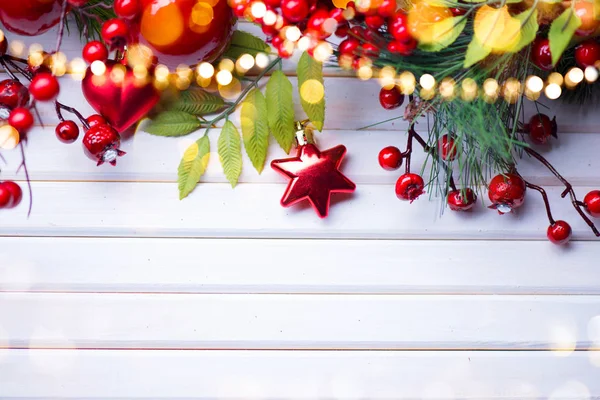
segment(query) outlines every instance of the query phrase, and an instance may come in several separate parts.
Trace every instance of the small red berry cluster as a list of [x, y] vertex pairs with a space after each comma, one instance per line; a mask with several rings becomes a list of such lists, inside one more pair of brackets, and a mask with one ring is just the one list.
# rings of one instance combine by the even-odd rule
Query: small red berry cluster
[[[577, 45], [574, 53], [576, 65], [583, 69], [589, 67], [598, 67], [600, 60], [600, 44], [596, 38], [590, 38]], [[531, 58], [532, 62], [538, 67], [543, 70], [548, 71], [552, 70], [554, 66], [552, 62], [552, 55], [550, 48], [549, 40], [543, 37], [539, 37], [532, 43]]]

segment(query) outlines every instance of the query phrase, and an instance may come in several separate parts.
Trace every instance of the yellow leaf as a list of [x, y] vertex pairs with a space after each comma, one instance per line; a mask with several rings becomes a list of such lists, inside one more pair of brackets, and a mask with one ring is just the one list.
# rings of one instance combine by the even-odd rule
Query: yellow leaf
[[474, 20], [474, 36], [477, 38], [478, 42], [487, 47], [493, 48], [497, 47], [496, 44], [501, 42], [507, 18], [508, 12], [506, 6], [496, 9], [487, 5], [483, 5], [476, 13]]
[[443, 41], [454, 34], [455, 21], [452, 17], [453, 15], [447, 7], [438, 7], [425, 2], [421, 2], [416, 4], [408, 11], [408, 24], [411, 34], [418, 40], [420, 44], [431, 44]]

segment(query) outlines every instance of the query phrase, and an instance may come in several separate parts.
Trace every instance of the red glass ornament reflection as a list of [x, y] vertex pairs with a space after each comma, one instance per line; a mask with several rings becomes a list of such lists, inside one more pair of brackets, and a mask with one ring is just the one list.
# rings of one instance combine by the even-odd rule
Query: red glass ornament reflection
[[0, 21], [7, 30], [20, 35], [29, 36], [35, 36], [43, 33], [57, 24], [60, 20], [62, 9], [62, 1], [56, 0], [0, 0]]

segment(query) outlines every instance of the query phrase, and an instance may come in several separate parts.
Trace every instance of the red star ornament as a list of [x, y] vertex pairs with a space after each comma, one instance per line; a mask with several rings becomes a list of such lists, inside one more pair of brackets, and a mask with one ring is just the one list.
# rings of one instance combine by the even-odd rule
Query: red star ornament
[[327, 217], [329, 210], [331, 193], [352, 193], [357, 186], [338, 170], [346, 152], [346, 146], [340, 145], [322, 152], [313, 144], [306, 144], [298, 148], [297, 156], [292, 158], [273, 160], [271, 164], [272, 168], [290, 179], [281, 201], [282, 207], [288, 207], [307, 199], [321, 219]]

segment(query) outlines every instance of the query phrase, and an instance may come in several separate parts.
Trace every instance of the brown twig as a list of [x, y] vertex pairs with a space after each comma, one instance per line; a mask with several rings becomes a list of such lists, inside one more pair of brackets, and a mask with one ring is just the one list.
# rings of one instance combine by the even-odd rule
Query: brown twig
[[27, 217], [29, 218], [30, 215], [32, 210], [33, 200], [33, 194], [31, 184], [31, 182], [26, 162], [26, 158], [24, 148], [24, 146], [22, 140], [19, 144], [22, 158], [21, 163], [19, 167], [19, 170], [22, 166], [26, 179], [27, 185], [28, 185], [29, 195], [29, 205]]
[[57, 40], [55, 49], [55, 53], [59, 52], [61, 46], [64, 33], [66, 17], [68, 10], [69, 2], [67, 1], [63, 1], [62, 5], [58, 32], [57, 36]]
[[64, 119], [62, 115], [61, 109], [69, 112], [75, 115], [79, 120], [86, 130], [90, 129], [89, 123], [88, 123], [86, 118], [77, 110], [74, 108], [65, 105], [57, 101], [55, 101], [55, 110], [58, 117], [60, 121], [64, 121]]
[[543, 199], [545, 206], [548, 218], [550, 225], [554, 225], [555, 221], [552, 215], [549, 200], [547, 194], [543, 188], [539, 186], [533, 184], [523, 179], [525, 183], [526, 187], [538, 191], [541, 195]]

